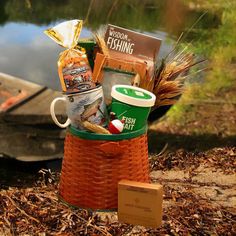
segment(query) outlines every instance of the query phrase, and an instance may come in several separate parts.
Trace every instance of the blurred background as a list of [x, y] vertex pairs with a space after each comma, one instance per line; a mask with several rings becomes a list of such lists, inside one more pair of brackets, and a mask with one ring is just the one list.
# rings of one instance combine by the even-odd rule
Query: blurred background
[[159, 58], [166, 56], [183, 31], [182, 45], [189, 44], [193, 53], [202, 58], [207, 59], [207, 71], [197, 73], [186, 81], [186, 90], [177, 103], [169, 110], [167, 114], [150, 126], [150, 147], [151, 151], [156, 152], [156, 133], [164, 132], [173, 133], [180, 133], [185, 135], [194, 134], [200, 135], [209, 134], [219, 137], [235, 137], [236, 131], [235, 111], [236, 99], [236, 66], [236, 3], [232, 0], [141, 0], [134, 1], [130, 0], [79, 0], [56, 0], [52, 1], [42, 0], [0, 0], [0, 72], [21, 78], [60, 92], [60, 86], [57, 71], [57, 61], [59, 54], [63, 49], [47, 37], [43, 32], [47, 28], [65, 20], [74, 19], [83, 19], [85, 23], [80, 38], [88, 38], [92, 36], [92, 32], [104, 24], [110, 23], [163, 39]]

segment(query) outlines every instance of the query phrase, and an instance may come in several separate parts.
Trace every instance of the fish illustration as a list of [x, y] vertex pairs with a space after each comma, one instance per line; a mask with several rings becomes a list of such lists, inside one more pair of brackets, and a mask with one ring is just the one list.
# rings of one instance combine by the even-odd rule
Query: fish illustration
[[84, 110], [82, 114], [81, 115], [81, 120], [84, 121], [88, 119], [90, 117], [94, 115], [96, 115], [97, 111], [100, 110], [100, 106], [102, 102], [102, 97], [99, 98], [95, 101], [92, 103], [88, 105], [86, 105], [84, 106]]

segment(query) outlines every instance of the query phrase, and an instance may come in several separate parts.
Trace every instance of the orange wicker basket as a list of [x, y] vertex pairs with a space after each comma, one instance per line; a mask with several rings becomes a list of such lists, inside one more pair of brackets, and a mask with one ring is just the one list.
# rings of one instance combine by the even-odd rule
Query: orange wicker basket
[[64, 148], [64, 156], [59, 187], [59, 196], [66, 202], [76, 207], [95, 209], [117, 209], [117, 192], [118, 182], [122, 179], [132, 180], [142, 182], [149, 182], [150, 180], [149, 174], [148, 151], [146, 128], [138, 131], [127, 134], [111, 135], [104, 135], [92, 134], [76, 130], [72, 126], [67, 133]]

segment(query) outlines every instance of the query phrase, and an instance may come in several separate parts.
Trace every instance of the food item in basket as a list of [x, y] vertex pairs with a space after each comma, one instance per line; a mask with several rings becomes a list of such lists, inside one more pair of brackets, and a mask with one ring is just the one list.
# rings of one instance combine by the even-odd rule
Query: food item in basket
[[80, 34], [82, 27], [82, 20], [73, 20], [69, 21], [66, 21], [44, 31], [46, 35], [47, 35], [61, 46], [67, 49], [60, 54], [58, 61], [58, 72], [63, 92], [70, 93], [75, 92], [79, 92], [94, 88], [96, 86], [92, 79], [92, 71], [89, 63], [87, 57], [85, 49], [81, 47], [77, 46]]

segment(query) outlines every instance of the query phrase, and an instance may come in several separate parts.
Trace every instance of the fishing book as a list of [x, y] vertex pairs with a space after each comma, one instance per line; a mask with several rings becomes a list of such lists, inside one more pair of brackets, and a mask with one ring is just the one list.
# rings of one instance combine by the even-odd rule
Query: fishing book
[[122, 58], [126, 60], [133, 60], [134, 62], [138, 60], [144, 61], [152, 66], [155, 59], [159, 51], [161, 44], [161, 39], [134, 31], [120, 27], [114, 25], [108, 24], [107, 29], [105, 33], [105, 41], [108, 48], [110, 52], [110, 57], [115, 57]]

